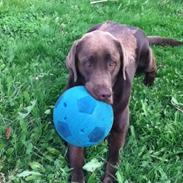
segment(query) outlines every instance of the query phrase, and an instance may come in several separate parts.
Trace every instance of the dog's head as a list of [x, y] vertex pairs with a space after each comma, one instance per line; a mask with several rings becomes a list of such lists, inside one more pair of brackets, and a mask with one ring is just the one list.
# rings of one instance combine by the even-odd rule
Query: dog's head
[[67, 67], [70, 71], [71, 76], [72, 75], [74, 82], [76, 82], [80, 79], [83, 83], [92, 96], [96, 97], [94, 98], [113, 104], [113, 93], [112, 88], [116, 80], [118, 74], [122, 75], [119, 77], [125, 77], [124, 75], [123, 62], [125, 58], [124, 51], [119, 41], [113, 36], [109, 33], [97, 30], [90, 33], [85, 34], [82, 38], [74, 43], [68, 55], [67, 60]]

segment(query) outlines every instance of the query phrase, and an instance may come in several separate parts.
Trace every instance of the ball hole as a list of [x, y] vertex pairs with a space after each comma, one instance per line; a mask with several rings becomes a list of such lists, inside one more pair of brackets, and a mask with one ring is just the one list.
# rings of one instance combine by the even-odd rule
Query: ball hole
[[64, 107], [67, 107], [67, 103], [65, 102], [63, 103]]
[[84, 134], [86, 132], [84, 131], [86, 130], [82, 129], [81, 128], [80, 133]]

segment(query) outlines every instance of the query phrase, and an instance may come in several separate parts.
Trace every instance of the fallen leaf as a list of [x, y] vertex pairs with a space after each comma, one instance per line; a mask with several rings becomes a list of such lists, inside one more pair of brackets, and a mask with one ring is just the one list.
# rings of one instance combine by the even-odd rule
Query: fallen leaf
[[89, 162], [84, 165], [83, 168], [85, 170], [90, 172], [94, 172], [98, 167], [99, 169], [102, 165], [102, 162], [100, 162], [95, 158], [93, 159]]
[[26, 170], [22, 172], [18, 174], [17, 173], [17, 177], [23, 177], [23, 178], [31, 175], [35, 175], [39, 176], [42, 175], [38, 172]]
[[9, 139], [11, 135], [11, 128], [9, 127], [5, 129], [5, 135], [7, 140], [9, 140]]
[[29, 164], [32, 169], [35, 170], [42, 169], [44, 167], [38, 162], [33, 161], [35, 162], [30, 162]]
[[32, 103], [28, 106], [24, 108], [24, 112], [19, 112], [19, 116], [23, 119], [27, 117], [31, 112], [35, 106], [37, 102], [38, 101], [34, 100], [30, 102]]
[[5, 183], [6, 181], [5, 182], [5, 177], [4, 173], [0, 172], [0, 183]]

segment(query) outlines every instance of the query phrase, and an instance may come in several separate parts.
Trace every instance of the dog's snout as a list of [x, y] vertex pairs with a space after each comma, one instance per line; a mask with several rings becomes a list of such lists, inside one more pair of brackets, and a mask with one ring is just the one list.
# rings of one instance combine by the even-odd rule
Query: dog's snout
[[92, 82], [87, 82], [85, 85], [87, 90], [97, 99], [111, 104], [113, 103], [112, 90], [113, 89], [109, 86], [107, 86], [103, 84], [95, 84]]
[[100, 89], [98, 93], [98, 96], [100, 100], [107, 100], [111, 97], [112, 93], [110, 90], [111, 89], [105, 88], [107, 89]]

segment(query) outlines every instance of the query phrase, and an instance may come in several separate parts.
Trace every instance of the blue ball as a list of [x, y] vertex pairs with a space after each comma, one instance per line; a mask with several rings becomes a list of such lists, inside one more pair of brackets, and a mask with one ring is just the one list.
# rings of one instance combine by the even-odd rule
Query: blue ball
[[80, 147], [86, 147], [94, 145], [101, 143], [104, 139], [109, 133], [112, 127], [113, 121], [113, 113], [112, 106], [106, 103], [97, 100], [90, 95], [84, 86], [77, 86], [70, 89], [66, 90], [62, 96], [60, 96], [55, 105], [53, 115], [53, 119], [55, 128], [61, 138], [62, 138], [70, 144]]

